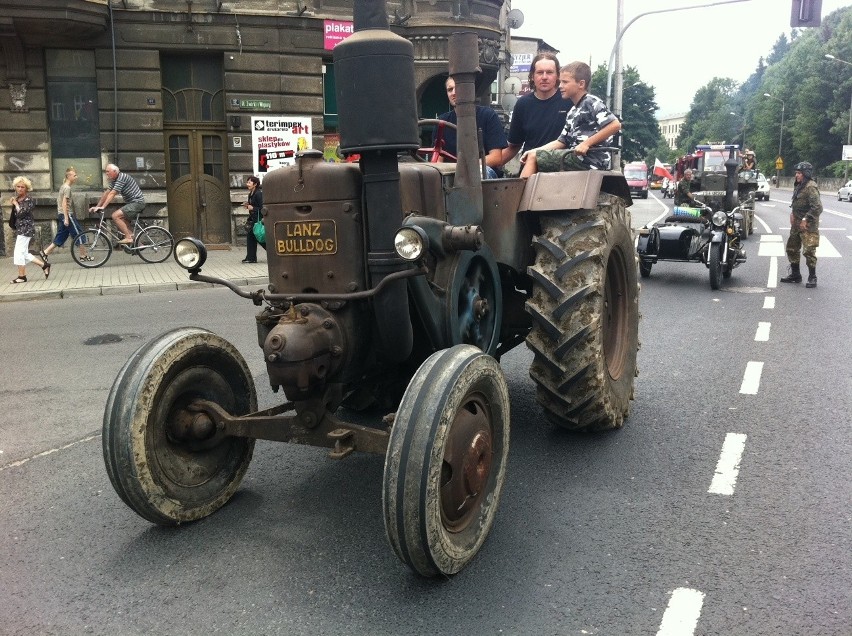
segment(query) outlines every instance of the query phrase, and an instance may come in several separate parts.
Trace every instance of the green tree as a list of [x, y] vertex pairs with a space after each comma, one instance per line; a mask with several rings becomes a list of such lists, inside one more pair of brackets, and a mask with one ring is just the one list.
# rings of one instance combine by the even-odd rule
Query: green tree
[[785, 164], [784, 174], [791, 174], [795, 163], [806, 160], [814, 164], [816, 174], [841, 174], [840, 149], [846, 138], [850, 114], [850, 94], [852, 90], [852, 67], [824, 58], [827, 52], [847, 61], [852, 61], [852, 7], [846, 7], [824, 17], [821, 28], [793, 30], [791, 37], [780, 35], [765, 60], [759, 59], [754, 73], [740, 86], [728, 78], [714, 78], [696, 92], [678, 141], [680, 151], [689, 151], [695, 144], [710, 141], [741, 141], [745, 135], [745, 145], [756, 151], [759, 167], [765, 172], [772, 173], [779, 150]]
[[732, 98], [737, 88], [736, 82], [729, 78], [720, 78], [716, 77], [703, 87], [699, 88], [694, 97], [677, 141], [678, 148], [686, 152], [701, 143], [731, 141], [732, 126], [732, 119], [730, 115]]
[[[623, 90], [621, 120], [622, 124], [622, 158], [624, 162], [644, 160], [653, 162], [653, 153], [662, 140], [658, 125], [653, 113], [659, 109], [655, 99], [654, 88], [642, 81], [639, 72], [635, 67], [627, 66], [623, 71]], [[606, 65], [600, 65], [595, 71], [592, 78], [592, 93], [603, 98], [606, 93], [607, 71]]]

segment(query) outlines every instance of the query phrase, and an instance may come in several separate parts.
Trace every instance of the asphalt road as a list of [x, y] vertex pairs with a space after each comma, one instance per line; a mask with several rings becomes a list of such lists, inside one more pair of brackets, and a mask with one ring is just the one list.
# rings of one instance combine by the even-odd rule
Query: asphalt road
[[[243, 485], [230, 503], [207, 520], [172, 529], [154, 527], [126, 507], [112, 489], [102, 465], [100, 426], [104, 403], [115, 374], [133, 350], [165, 329], [189, 324], [209, 328], [234, 343], [246, 357], [258, 387], [261, 407], [278, 403], [266, 384], [253, 324], [254, 307], [224, 289], [7, 304], [2, 310], [6, 337], [0, 340], [3, 381], [0, 393], [0, 634], [664, 634], [849, 635], [852, 631], [852, 446], [849, 423], [852, 389], [848, 363], [852, 333], [852, 206], [826, 197], [818, 289], [776, 284], [786, 261], [776, 245], [786, 234], [788, 192], [767, 203], [758, 203], [755, 233], [745, 244], [750, 257], [717, 292], [710, 291], [708, 271], [700, 264], [660, 263], [642, 283], [639, 364], [635, 402], [624, 430], [600, 435], [568, 435], [543, 422], [528, 375], [530, 353], [522, 346], [503, 358], [512, 400], [512, 443], [507, 481], [494, 529], [480, 554], [462, 573], [448, 580], [422, 580], [407, 570], [390, 552], [381, 517], [382, 457], [357, 455], [335, 463], [322, 450], [260, 441]], [[635, 227], [664, 212], [654, 194], [632, 206]]]

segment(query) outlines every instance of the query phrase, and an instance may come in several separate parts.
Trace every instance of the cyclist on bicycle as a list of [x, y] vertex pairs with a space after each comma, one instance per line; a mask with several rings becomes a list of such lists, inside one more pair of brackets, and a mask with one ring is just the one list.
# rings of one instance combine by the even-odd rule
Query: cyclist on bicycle
[[135, 180], [130, 175], [121, 172], [115, 164], [108, 164], [105, 169], [109, 182], [109, 186], [96, 205], [90, 208], [90, 212], [95, 212], [107, 207], [117, 194], [121, 194], [124, 200], [124, 205], [112, 213], [111, 218], [125, 237], [118, 243], [128, 245], [133, 243], [133, 235], [130, 225], [144, 209], [146, 204], [141, 188]]

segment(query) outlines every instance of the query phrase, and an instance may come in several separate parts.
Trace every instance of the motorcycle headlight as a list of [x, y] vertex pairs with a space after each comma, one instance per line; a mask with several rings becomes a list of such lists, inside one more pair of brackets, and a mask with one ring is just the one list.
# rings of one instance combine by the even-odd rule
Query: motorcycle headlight
[[718, 211], [713, 214], [712, 219], [712, 223], [717, 226], [723, 226], [726, 224], [727, 216], [724, 211]]
[[174, 250], [174, 257], [177, 263], [182, 267], [188, 270], [199, 270], [206, 261], [207, 255], [207, 251], [205, 246], [200, 240], [190, 237], [179, 240], [176, 244]]
[[394, 244], [395, 250], [399, 257], [407, 261], [415, 261], [422, 257], [428, 247], [428, 239], [422, 228], [415, 226], [407, 226], [398, 230], [394, 239]]

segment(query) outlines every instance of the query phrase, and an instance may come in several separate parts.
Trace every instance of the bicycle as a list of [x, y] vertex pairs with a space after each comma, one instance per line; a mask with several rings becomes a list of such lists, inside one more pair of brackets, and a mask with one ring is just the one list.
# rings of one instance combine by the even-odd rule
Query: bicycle
[[[133, 224], [134, 240], [132, 244], [122, 244], [123, 234], [112, 229], [105, 216], [106, 211], [103, 207], [99, 210], [99, 219], [96, 227], [83, 231], [71, 244], [72, 259], [79, 265], [86, 268], [98, 268], [108, 261], [114, 249], [114, 243], [129, 254], [140, 256], [145, 262], [156, 263], [164, 261], [171, 255], [174, 247], [174, 238], [168, 231], [159, 226], [147, 224], [137, 216]], [[96, 210], [93, 215], [98, 214]]]

